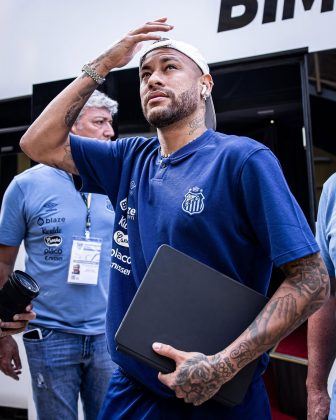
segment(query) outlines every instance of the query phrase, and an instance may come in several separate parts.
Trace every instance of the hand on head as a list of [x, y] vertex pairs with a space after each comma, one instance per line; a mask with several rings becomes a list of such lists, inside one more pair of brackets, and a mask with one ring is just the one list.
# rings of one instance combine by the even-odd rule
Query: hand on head
[[167, 32], [173, 29], [173, 26], [167, 23], [166, 22], [168, 18], [164, 17], [153, 21], [150, 21], [135, 29], [130, 31], [107, 51], [95, 61], [99, 61], [104, 58], [104, 64], [108, 66], [109, 70], [116, 67], [119, 68], [124, 66], [131, 61], [131, 60], [142, 47], [144, 41], [153, 41], [160, 40], [161, 36], [155, 32]]

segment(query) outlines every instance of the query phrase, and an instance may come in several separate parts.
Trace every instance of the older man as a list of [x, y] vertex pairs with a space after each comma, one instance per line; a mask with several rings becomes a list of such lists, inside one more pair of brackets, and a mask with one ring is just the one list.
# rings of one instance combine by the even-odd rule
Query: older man
[[[15, 177], [5, 193], [0, 218], [0, 256], [7, 258], [13, 266], [20, 242], [24, 240], [27, 254], [26, 269], [40, 284], [41, 292], [35, 303], [37, 317], [23, 337], [32, 379], [33, 395], [39, 419], [78, 419], [77, 402], [80, 394], [82, 400], [85, 418], [89, 420], [96, 420], [111, 376], [116, 366], [108, 354], [105, 333], [105, 318], [111, 255], [111, 233], [114, 221], [114, 210], [108, 197], [98, 194], [82, 194], [76, 189], [72, 174], [43, 165], [37, 165]], [[87, 138], [93, 137], [107, 144], [114, 134], [112, 119], [117, 110], [117, 103], [97, 90], [92, 94], [72, 127], [72, 132]], [[5, 373], [17, 379], [18, 353], [13, 340], [7, 344], [11, 346], [0, 361], [0, 365]]]
[[[144, 25], [130, 32], [103, 54], [83, 68], [83, 73], [52, 102], [21, 140], [22, 149], [34, 159], [82, 176], [85, 189], [107, 193], [116, 209], [115, 232], [120, 232], [128, 239], [127, 247], [114, 253], [107, 319], [108, 342], [113, 358], [121, 367], [112, 378], [100, 419], [265, 419], [270, 418], [268, 399], [260, 376], [265, 366], [264, 356], [243, 403], [233, 408], [225, 407], [210, 398], [248, 363], [257, 358], [300, 324], [322, 304], [329, 292], [328, 277], [314, 238], [298, 205], [289, 190], [276, 158], [265, 146], [251, 139], [215, 133], [215, 117], [211, 97], [213, 83], [206, 61], [194, 47], [179, 41], [163, 40], [157, 32], [169, 32], [173, 27], [163, 18]], [[282, 268], [286, 278], [264, 309], [246, 331], [226, 348], [214, 355], [183, 352], [166, 344], [154, 343], [152, 348], [160, 354], [173, 359], [177, 369], [171, 374], [160, 374], [115, 350], [114, 334], [158, 247], [165, 242], [260, 292], [266, 293], [273, 263]], [[110, 70], [128, 64], [143, 41], [158, 41], [141, 52], [140, 68], [140, 95], [144, 114], [148, 121], [157, 128], [157, 136], [150, 139], [135, 137], [108, 144], [90, 141], [68, 134], [73, 122], [93, 89], [102, 82]]]

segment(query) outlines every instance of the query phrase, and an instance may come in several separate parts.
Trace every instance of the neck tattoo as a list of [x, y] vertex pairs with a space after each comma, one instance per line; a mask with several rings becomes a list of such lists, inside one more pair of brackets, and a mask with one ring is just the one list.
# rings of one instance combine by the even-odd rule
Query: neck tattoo
[[[162, 149], [160, 146], [160, 154], [161, 158], [168, 158], [170, 157], [172, 153], [165, 153], [167, 154], [162, 153]], [[179, 148], [179, 149], [193, 142], [196, 138], [195, 138], [191, 140]]]

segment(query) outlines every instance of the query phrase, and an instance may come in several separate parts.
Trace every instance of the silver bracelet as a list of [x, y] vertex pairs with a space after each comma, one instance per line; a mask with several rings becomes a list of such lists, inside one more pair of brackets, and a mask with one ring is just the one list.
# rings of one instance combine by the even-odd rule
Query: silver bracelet
[[103, 84], [104, 83], [106, 79], [98, 74], [94, 69], [87, 64], [85, 64], [82, 69], [82, 72], [84, 72], [89, 76], [99, 85]]

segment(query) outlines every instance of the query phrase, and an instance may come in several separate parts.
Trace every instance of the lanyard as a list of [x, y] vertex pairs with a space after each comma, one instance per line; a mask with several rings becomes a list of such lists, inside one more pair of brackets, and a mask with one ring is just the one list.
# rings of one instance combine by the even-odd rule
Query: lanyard
[[[88, 239], [90, 238], [91, 218], [90, 210], [91, 206], [92, 195], [93, 194], [89, 193], [87, 195], [84, 193], [80, 193], [81, 197], [83, 200], [85, 204], [87, 211], [86, 215], [85, 232], [85, 238]], [[74, 184], [74, 181], [72, 176], [69, 172], [68, 175], [72, 183]]]
[[81, 196], [86, 206], [87, 211], [86, 215], [85, 234], [85, 238], [88, 239], [90, 238], [91, 218], [90, 209], [91, 211], [91, 205], [92, 195], [93, 194], [89, 193], [87, 195], [84, 193], [80, 193]]

